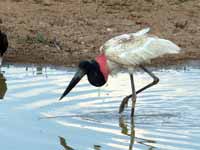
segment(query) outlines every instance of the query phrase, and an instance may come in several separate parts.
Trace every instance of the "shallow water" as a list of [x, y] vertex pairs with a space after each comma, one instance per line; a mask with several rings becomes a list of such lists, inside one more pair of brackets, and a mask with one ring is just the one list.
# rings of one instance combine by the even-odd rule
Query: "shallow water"
[[[1, 149], [8, 150], [12, 149], [19, 150], [95, 150], [155, 150], [159, 149], [176, 150], [198, 150], [200, 146], [200, 94], [199, 90], [200, 86], [200, 69], [193, 67], [183, 67], [176, 69], [155, 70], [154, 73], [161, 78], [159, 84], [149, 89], [138, 95], [136, 107], [136, 115], [134, 121], [130, 119], [130, 108], [126, 109], [122, 116], [118, 115], [118, 108], [123, 97], [130, 93], [129, 75], [122, 73], [115, 77], [109, 79], [108, 84], [101, 88], [97, 88], [90, 86], [85, 77], [77, 86], [64, 100], [59, 102], [58, 100], [74, 73], [74, 69], [68, 68], [59, 68], [26, 66], [7, 65], [0, 69], [4, 72], [0, 76], [0, 95], [2, 99], [0, 102], [0, 141]], [[152, 81], [144, 72], [137, 72], [134, 77], [137, 89]]]

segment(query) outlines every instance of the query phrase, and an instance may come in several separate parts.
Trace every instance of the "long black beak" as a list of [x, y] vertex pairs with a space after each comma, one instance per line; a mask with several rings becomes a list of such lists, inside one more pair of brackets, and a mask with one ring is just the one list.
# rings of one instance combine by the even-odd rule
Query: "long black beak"
[[78, 69], [76, 73], [70, 82], [68, 86], [62, 95], [59, 100], [60, 100], [68, 94], [75, 86], [81, 79], [86, 73], [85, 71], [79, 68]]

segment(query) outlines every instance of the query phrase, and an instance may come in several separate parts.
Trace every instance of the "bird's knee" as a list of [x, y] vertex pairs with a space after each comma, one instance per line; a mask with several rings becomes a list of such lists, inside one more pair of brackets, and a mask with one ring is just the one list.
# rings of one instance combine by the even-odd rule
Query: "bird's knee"
[[158, 77], [154, 77], [154, 79], [153, 83], [156, 84], [159, 82], [159, 78]]

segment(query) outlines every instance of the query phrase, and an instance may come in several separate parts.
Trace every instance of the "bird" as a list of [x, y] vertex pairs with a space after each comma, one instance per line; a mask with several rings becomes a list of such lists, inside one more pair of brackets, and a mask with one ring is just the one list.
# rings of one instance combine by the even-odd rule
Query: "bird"
[[3, 99], [6, 93], [7, 89], [7, 85], [5, 75], [4, 77], [3, 73], [0, 72], [0, 99]]
[[[129, 33], [116, 36], [110, 39], [103, 44], [100, 48], [100, 54], [92, 60], [82, 60], [79, 64], [76, 72], [69, 84], [61, 96], [59, 100], [63, 99], [78, 83], [82, 78], [83, 76], [87, 75], [87, 78], [90, 84], [94, 86], [99, 87], [103, 86], [108, 80], [108, 75], [114, 75], [120, 72], [125, 70], [130, 76], [131, 85], [132, 93], [124, 98], [121, 103], [119, 109], [119, 113], [122, 113], [130, 98], [132, 98], [132, 103], [131, 114], [132, 118], [134, 116], [136, 99], [136, 94], [137, 94], [158, 83], [160, 79], [149, 70], [145, 66], [145, 64], [150, 63], [152, 59], [162, 56], [165, 54], [176, 54], [180, 52], [181, 48], [170, 40], [164, 39], [151, 34], [149, 34], [150, 28], [148, 27], [133, 33]], [[136, 67], [139, 67], [151, 77], [153, 78], [153, 82], [136, 91], [134, 82], [133, 73]]]
[[3, 57], [3, 55], [6, 51], [8, 47], [8, 42], [7, 35], [0, 30], [0, 67], [2, 65]]

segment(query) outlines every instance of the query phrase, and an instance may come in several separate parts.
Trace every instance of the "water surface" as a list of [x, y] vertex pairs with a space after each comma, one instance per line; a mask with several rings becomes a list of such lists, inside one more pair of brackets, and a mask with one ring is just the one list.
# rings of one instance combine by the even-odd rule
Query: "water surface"
[[[136, 115], [133, 121], [130, 117], [130, 108], [126, 109], [122, 116], [118, 114], [118, 108], [121, 101], [125, 96], [131, 92], [129, 78], [128, 74], [122, 73], [115, 77], [109, 78], [108, 84], [101, 88], [97, 88], [90, 86], [85, 77], [69, 95], [59, 102], [58, 99], [66, 87], [73, 75], [75, 70], [71, 68], [59, 68], [32, 66], [7, 65], [2, 67], [3, 73], [0, 74], [0, 97], [4, 99], [0, 99], [0, 144], [2, 149], [7, 150], [13, 149], [18, 150], [79, 150], [155, 150], [159, 149], [174, 150], [198, 150], [200, 146], [200, 90], [200, 69], [193, 67], [183, 67], [179, 69], [172, 68], [156, 70], [154, 72], [160, 79], [159, 84], [138, 95], [136, 107]], [[134, 77], [137, 89], [152, 81], [151, 78], [143, 72], [137, 72]]]

